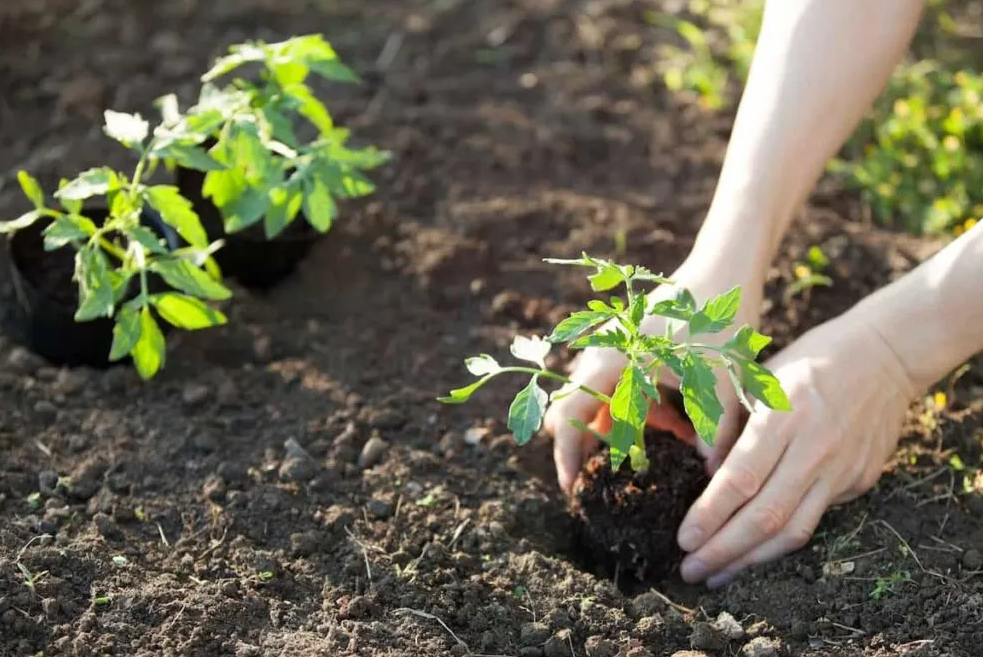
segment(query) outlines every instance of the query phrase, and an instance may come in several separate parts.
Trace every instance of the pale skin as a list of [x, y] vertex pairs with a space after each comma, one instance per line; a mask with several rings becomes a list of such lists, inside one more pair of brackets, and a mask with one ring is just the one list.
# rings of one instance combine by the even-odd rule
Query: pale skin
[[[914, 399], [983, 349], [983, 221], [908, 274], [866, 298], [848, 311], [805, 334], [765, 363], [779, 378], [793, 406], [792, 412], [776, 412], [760, 406], [748, 417], [722, 377], [717, 386], [726, 410], [712, 449], [698, 441], [687, 424], [663, 406], [651, 409], [650, 424], [670, 429], [700, 447], [712, 477], [704, 494], [692, 505], [678, 532], [678, 543], [687, 554], [680, 571], [683, 580], [715, 587], [727, 584], [746, 568], [777, 559], [807, 544], [828, 507], [857, 498], [875, 485], [899, 440], [905, 413]], [[671, 278], [703, 300], [739, 284], [745, 289], [738, 323], [758, 325], [766, 273], [792, 220], [827, 164], [865, 115], [905, 53], [922, 14], [921, 0], [772, 0], [767, 3], [761, 34], [714, 198], [691, 253]], [[556, 402], [547, 413], [545, 428], [553, 437], [559, 485], [567, 490], [585, 458], [596, 448], [596, 440], [574, 428], [568, 421], [575, 418], [604, 432], [610, 422], [597, 399], [577, 392]], [[623, 363], [619, 353], [596, 349], [583, 352], [572, 367], [572, 380], [606, 392], [612, 391]], [[645, 330], [662, 334], [665, 325], [653, 317]], [[653, 295], [673, 294], [671, 289], [659, 288]], [[663, 378], [662, 385], [678, 386], [678, 381]]]

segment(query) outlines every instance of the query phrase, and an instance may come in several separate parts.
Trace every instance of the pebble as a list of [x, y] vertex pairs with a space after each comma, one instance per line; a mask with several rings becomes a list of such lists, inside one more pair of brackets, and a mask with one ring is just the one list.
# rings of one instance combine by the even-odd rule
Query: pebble
[[43, 493], [50, 495], [55, 494], [55, 490], [60, 476], [54, 470], [44, 470], [39, 475], [39, 490]]
[[105, 538], [109, 540], [117, 540], [122, 539], [123, 535], [116, 522], [107, 514], [100, 512], [93, 515], [93, 520], [100, 534]]
[[307, 557], [316, 552], [319, 542], [319, 535], [314, 531], [296, 532], [290, 536], [291, 547], [293, 555], [297, 557]]
[[693, 628], [690, 638], [690, 644], [693, 649], [709, 651], [714, 651], [721, 650], [727, 643], [726, 637], [711, 624], [703, 622], [698, 622], [693, 624]]
[[64, 368], [59, 371], [54, 381], [53, 388], [58, 393], [69, 396], [79, 393], [88, 383], [89, 377], [87, 373], [81, 370], [76, 370]]
[[979, 570], [983, 564], [983, 559], [979, 550], [975, 549], [969, 549], [963, 554], [962, 563], [964, 567], [970, 570]]
[[311, 459], [310, 455], [300, 444], [295, 438], [289, 438], [284, 443], [285, 454], [287, 459], [295, 459], [304, 458]]
[[756, 637], [744, 645], [741, 650], [742, 657], [775, 657], [778, 653], [778, 643], [776, 640], [764, 637]]
[[224, 480], [227, 484], [235, 486], [245, 483], [248, 477], [248, 472], [245, 467], [235, 463], [229, 462], [221, 462], [216, 469], [216, 474]]
[[210, 387], [202, 383], [191, 382], [187, 384], [182, 391], [182, 400], [185, 405], [189, 407], [196, 407], [204, 403], [210, 396]]
[[727, 639], [733, 641], [737, 641], [741, 640], [746, 636], [742, 626], [730, 613], [725, 611], [720, 613], [713, 623], [713, 627], [722, 635]]
[[25, 348], [20, 346], [16, 346], [10, 352], [7, 357], [6, 363], [8, 368], [15, 373], [28, 375], [33, 374], [43, 366], [44, 362], [40, 357]]
[[585, 643], [585, 651], [587, 657], [616, 657], [618, 650], [618, 646], [611, 640], [598, 636], [589, 636]]
[[658, 594], [650, 591], [635, 597], [631, 602], [630, 609], [636, 618], [651, 616], [664, 611], [668, 606], [664, 598]]
[[550, 637], [550, 630], [545, 624], [537, 622], [527, 622], [520, 627], [520, 645], [525, 646], [542, 646]]
[[313, 478], [316, 473], [316, 468], [314, 463], [308, 458], [291, 458], [284, 461], [279, 470], [279, 477], [281, 481], [288, 482], [306, 482]]
[[438, 444], [438, 448], [441, 454], [446, 458], [452, 458], [461, 452], [465, 445], [464, 441], [458, 433], [454, 432], [447, 432], [441, 439]]
[[88, 442], [85, 436], [81, 434], [72, 434], [69, 438], [68, 443], [69, 449], [76, 454], [82, 451], [86, 448]]
[[52, 402], [45, 400], [40, 400], [34, 406], [34, 412], [38, 415], [40, 420], [44, 422], [54, 422], [57, 418], [58, 413], [57, 408]]
[[544, 657], [572, 657], [571, 642], [571, 630], [567, 629], [562, 629], [548, 639], [543, 647]]
[[381, 462], [390, 445], [387, 442], [378, 436], [373, 436], [365, 444], [358, 458], [358, 466], [364, 469], [370, 468]]
[[385, 519], [391, 516], [393, 512], [393, 504], [387, 500], [377, 499], [371, 499], [366, 505], [369, 513], [377, 519]]

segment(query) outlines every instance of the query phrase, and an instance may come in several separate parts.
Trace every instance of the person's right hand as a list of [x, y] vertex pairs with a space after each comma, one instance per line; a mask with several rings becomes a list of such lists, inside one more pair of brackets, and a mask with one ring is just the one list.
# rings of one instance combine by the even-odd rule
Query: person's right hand
[[[675, 286], [661, 285], [650, 293], [649, 298], [654, 301], [673, 298], [680, 287], [688, 288], [699, 304], [738, 285], [742, 287], [741, 304], [732, 328], [717, 334], [700, 335], [699, 341], [706, 344], [723, 344], [743, 323], [758, 328], [763, 297], [763, 281], [721, 264], [720, 259], [700, 259], [692, 256], [670, 277]], [[544, 419], [544, 430], [554, 438], [554, 456], [560, 488], [569, 491], [581, 467], [597, 449], [597, 439], [573, 426], [569, 420], [578, 420], [604, 436], [611, 430], [611, 420], [606, 405], [589, 394], [579, 390], [556, 400], [549, 408]], [[710, 448], [697, 437], [690, 423], [663, 399], [662, 404], [653, 404], [649, 411], [648, 424], [654, 428], [669, 431], [682, 440], [695, 444], [707, 461], [708, 472], [715, 471], [736, 439], [746, 415], [728, 379], [718, 379], [717, 391], [724, 410], [714, 447]], [[592, 347], [582, 351], [572, 363], [570, 377], [574, 383], [585, 385], [608, 395], [612, 394], [627, 360], [615, 349]], [[647, 316], [643, 324], [643, 332], [652, 335], [664, 335], [667, 320], [657, 316]], [[659, 382], [660, 387], [678, 389], [680, 381], [670, 369], [663, 368]], [[682, 340], [686, 338], [685, 327], [681, 322], [673, 322], [678, 327], [673, 339]]]

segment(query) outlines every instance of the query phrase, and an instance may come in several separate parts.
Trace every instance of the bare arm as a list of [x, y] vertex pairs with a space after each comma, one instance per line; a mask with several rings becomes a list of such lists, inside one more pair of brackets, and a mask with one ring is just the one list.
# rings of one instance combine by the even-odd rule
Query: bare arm
[[741, 254], [728, 255], [743, 272], [749, 267], [763, 277], [799, 205], [804, 202], [826, 165], [868, 111], [906, 51], [921, 16], [924, 0], [774, 0], [767, 2], [755, 54], [710, 212], [697, 240], [696, 250], [714, 258], [732, 252], [739, 243]]

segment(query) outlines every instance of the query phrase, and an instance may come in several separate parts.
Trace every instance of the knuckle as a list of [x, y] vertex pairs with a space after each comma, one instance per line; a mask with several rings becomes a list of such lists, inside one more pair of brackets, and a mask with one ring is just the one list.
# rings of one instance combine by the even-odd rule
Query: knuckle
[[813, 529], [809, 526], [802, 524], [795, 524], [788, 527], [785, 532], [790, 549], [792, 551], [798, 550], [806, 546], [812, 538], [813, 534]]
[[747, 500], [757, 494], [762, 484], [761, 479], [749, 466], [742, 464], [735, 464], [727, 468], [726, 472], [722, 473], [724, 478], [723, 483], [736, 497], [742, 500]]
[[763, 506], [755, 511], [752, 517], [752, 524], [756, 531], [765, 536], [775, 536], [783, 529], [787, 520], [787, 515], [783, 508], [778, 505], [771, 504]]

